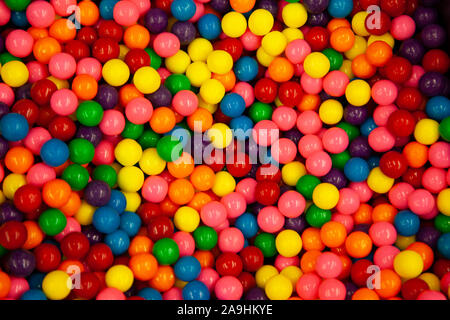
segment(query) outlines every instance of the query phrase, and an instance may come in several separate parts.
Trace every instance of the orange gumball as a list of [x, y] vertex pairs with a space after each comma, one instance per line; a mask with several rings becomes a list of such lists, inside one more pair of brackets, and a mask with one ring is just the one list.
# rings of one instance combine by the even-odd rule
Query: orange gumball
[[321, 240], [324, 245], [330, 248], [338, 247], [344, 244], [346, 237], [347, 233], [344, 225], [338, 222], [334, 221], [330, 221], [321, 226], [320, 232]]
[[236, 77], [234, 72], [232, 71], [234, 70], [230, 70], [230, 71], [224, 74], [214, 74], [213, 73], [212, 78], [217, 80], [221, 82], [224, 87], [226, 92], [231, 91], [234, 87], [236, 83]]
[[7, 273], [0, 271], [0, 299], [5, 298], [8, 294], [11, 288], [11, 280]]
[[214, 263], [214, 255], [209, 251], [202, 250], [198, 250], [194, 252], [193, 256], [199, 261], [202, 268], [204, 268], [213, 267]]
[[347, 27], [339, 27], [332, 32], [330, 36], [330, 44], [335, 51], [344, 52], [349, 50], [353, 47], [355, 40], [355, 36], [351, 28]]
[[121, 106], [126, 107], [129, 102], [134, 99], [139, 97], [143, 97], [144, 95], [136, 88], [134, 84], [127, 84], [123, 86], [122, 86], [119, 91], [119, 102]]
[[200, 165], [195, 168], [192, 173], [190, 177], [191, 182], [197, 190], [202, 191], [206, 191], [212, 188], [214, 184], [215, 178], [215, 174], [214, 172], [209, 166], [205, 165]]
[[61, 176], [64, 171], [71, 163], [69, 159], [61, 165], [57, 167], [54, 167], [55, 172], [57, 176]]
[[299, 105], [297, 107], [300, 111], [315, 110], [317, 110], [321, 102], [321, 100], [319, 96], [318, 95], [308, 94], [304, 94]]
[[49, 33], [50, 36], [56, 39], [60, 42], [66, 42], [70, 40], [75, 39], [77, 30], [75, 24], [74, 26], [73, 22], [67, 19], [58, 19], [50, 26]]
[[355, 76], [362, 79], [366, 79], [370, 78], [375, 75], [376, 71], [376, 67], [373, 66], [368, 60], [366, 54], [361, 54], [359, 55], [353, 59], [351, 67], [352, 67], [352, 71]]
[[147, 281], [151, 279], [155, 276], [158, 269], [158, 264], [156, 258], [152, 254], [148, 253], [140, 253], [131, 257], [129, 262], [129, 266], [133, 273], [135, 279], [142, 281]]
[[245, 13], [249, 12], [255, 5], [256, 0], [230, 0], [230, 5], [236, 12]]
[[63, 260], [57, 269], [65, 272], [70, 276], [75, 275], [73, 274], [84, 272], [85, 270], [83, 263], [77, 260], [65, 260], [64, 262]]
[[191, 207], [199, 212], [204, 205], [212, 201], [211, 197], [206, 193], [204, 192], [197, 192], [194, 196], [192, 200], [189, 202], [188, 206]]
[[141, 25], [137, 24], [127, 28], [124, 33], [123, 40], [126, 46], [131, 49], [145, 49], [148, 45], [150, 41], [150, 34], [148, 30], [144, 27]]
[[161, 292], [167, 291], [168, 290], [174, 286], [175, 282], [175, 275], [172, 267], [168, 266], [159, 266], [153, 278], [149, 281], [149, 285], [153, 288]]
[[178, 210], [179, 206], [179, 205], [175, 203], [167, 196], [166, 197], [159, 205], [161, 212], [161, 214], [169, 217], [173, 217], [176, 211]]
[[398, 211], [395, 207], [390, 204], [386, 203], [385, 203], [375, 206], [372, 212], [372, 219], [373, 223], [380, 222], [385, 222], [394, 223], [394, 220], [396, 215]]
[[357, 224], [370, 224], [372, 221], [372, 208], [370, 205], [366, 204], [361, 204], [357, 211], [353, 214], [354, 223]]
[[12, 173], [22, 174], [26, 173], [29, 169], [34, 163], [34, 157], [31, 151], [27, 148], [18, 146], [19, 147], [14, 147], [10, 149], [7, 153], [5, 157], [5, 165]]
[[434, 261], [434, 253], [432, 249], [426, 244], [422, 242], [414, 242], [407, 247], [406, 250], [411, 250], [416, 252], [422, 257], [423, 263], [423, 271], [425, 271], [429, 269], [432, 265]]
[[393, 54], [392, 49], [386, 42], [382, 41], [375, 41], [368, 46], [366, 52], [367, 61], [371, 64], [376, 67], [381, 67], [385, 65], [391, 58]]
[[287, 59], [283, 57], [278, 57], [274, 59], [273, 59], [271, 63], [269, 64], [268, 71], [270, 78], [277, 82], [284, 82], [288, 81], [293, 77], [294, 73], [294, 67], [291, 62]]
[[375, 291], [378, 295], [380, 297], [384, 299], [391, 298], [397, 295], [400, 291], [402, 283], [400, 278], [393, 270], [389, 269], [384, 269], [379, 272], [380, 286], [379, 288], [375, 287]]
[[213, 117], [211, 113], [207, 110], [203, 108], [198, 108], [194, 113], [187, 117], [187, 123], [190, 129], [195, 132], [204, 132], [207, 130], [212, 126], [213, 122]]
[[419, 168], [425, 165], [425, 164], [428, 160], [428, 147], [415, 141], [412, 141], [405, 145], [403, 149], [403, 155], [405, 156], [409, 166], [413, 168]]
[[191, 201], [194, 195], [195, 191], [193, 186], [188, 180], [184, 179], [177, 179], [170, 183], [168, 193], [170, 200], [179, 205], [184, 205]]
[[49, 206], [53, 208], [60, 208], [64, 206], [68, 202], [71, 195], [71, 189], [69, 184], [65, 181], [61, 179], [57, 179], [46, 182], [43, 187], [42, 192], [43, 201]]
[[370, 254], [372, 247], [372, 241], [370, 237], [365, 233], [361, 231], [356, 231], [349, 234], [345, 242], [345, 247], [347, 252], [351, 257], [356, 258], [362, 258], [366, 257]]
[[81, 201], [80, 197], [77, 192], [72, 191], [70, 195], [69, 199], [65, 205], [59, 208], [63, 213], [65, 216], [70, 217], [75, 215], [78, 211], [81, 205]]
[[152, 251], [153, 247], [153, 243], [151, 239], [146, 236], [141, 235], [137, 235], [139, 236], [136, 236], [132, 239], [129, 247], [128, 250], [129, 255], [132, 256], [140, 254], [149, 253]]
[[183, 152], [180, 158], [172, 162], [168, 162], [167, 165], [168, 170], [171, 175], [176, 178], [183, 178], [187, 177], [193, 172], [194, 168], [194, 160], [190, 154], [186, 152]]
[[318, 250], [312, 250], [305, 252], [302, 256], [300, 262], [300, 267], [302, 271], [304, 274], [308, 273], [316, 271], [315, 270], [316, 262], [318, 257], [322, 254], [322, 252]]
[[51, 58], [51, 57], [57, 53], [60, 53], [62, 50], [61, 46], [57, 40], [51, 37], [46, 37], [38, 40], [34, 43], [33, 49], [33, 53], [36, 60], [47, 65]]
[[72, 85], [72, 89], [79, 99], [86, 100], [90, 100], [94, 99], [97, 93], [98, 88], [98, 84], [94, 77], [90, 75], [86, 74], [81, 74], [76, 76], [73, 80]]
[[166, 107], [159, 107], [154, 110], [152, 116], [150, 120], [150, 125], [153, 130], [157, 133], [162, 134], [166, 133], [173, 129], [176, 123], [176, 119], [174, 113], [170, 108]]
[[38, 40], [49, 36], [49, 33], [47, 29], [45, 28], [30, 27], [27, 31], [32, 37], [34, 41], [36, 41]]
[[100, 15], [99, 9], [95, 3], [88, 0], [84, 0], [77, 4], [79, 5], [78, 6], [80, 11], [80, 23], [85, 26], [91, 26], [95, 24], [98, 20]]
[[368, 288], [360, 288], [353, 294], [352, 299], [353, 300], [380, 300], [380, 298], [376, 292], [375, 291]]
[[338, 277], [338, 279], [342, 280], [348, 278], [348, 277], [350, 274], [351, 273], [352, 261], [347, 255], [341, 255], [343, 254], [339, 255], [338, 255], [342, 263], [342, 269], [341, 273]]
[[313, 250], [317, 250], [322, 251], [325, 247], [321, 240], [320, 233], [320, 229], [311, 227], [304, 230], [301, 237], [302, 238], [303, 248], [308, 251]]
[[331, 20], [330, 20], [327, 26], [327, 30], [331, 33], [339, 28], [351, 28], [351, 24], [350, 23], [347, 19], [343, 18], [335, 18]]
[[23, 246], [22, 245], [23, 249], [30, 250], [38, 246], [43, 240], [45, 236], [45, 235], [39, 226], [37, 222], [30, 220], [22, 222], [27, 230], [27, 239]]

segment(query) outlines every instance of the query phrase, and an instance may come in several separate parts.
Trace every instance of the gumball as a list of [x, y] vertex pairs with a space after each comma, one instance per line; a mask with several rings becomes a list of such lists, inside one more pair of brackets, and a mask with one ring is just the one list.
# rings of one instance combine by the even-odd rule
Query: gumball
[[398, 254], [394, 259], [394, 268], [395, 272], [403, 278], [408, 279], [414, 278], [422, 272], [423, 268], [423, 263], [422, 259], [420, 255], [414, 251], [410, 250], [404, 250]]

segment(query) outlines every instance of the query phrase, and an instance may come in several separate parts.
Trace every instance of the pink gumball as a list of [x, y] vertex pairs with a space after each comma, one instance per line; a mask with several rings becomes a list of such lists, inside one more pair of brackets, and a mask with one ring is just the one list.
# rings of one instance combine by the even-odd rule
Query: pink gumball
[[172, 74], [171, 73], [168, 69], [161, 67], [157, 69], [157, 71], [161, 79], [161, 81], [164, 85], [164, 82], [167, 78], [168, 77]]
[[397, 238], [397, 232], [395, 228], [391, 223], [384, 221], [379, 221], [381, 222], [376, 222], [371, 226], [369, 230], [369, 234], [374, 244], [379, 247], [386, 246], [394, 244]]
[[50, 105], [53, 111], [57, 114], [63, 116], [67, 116], [75, 112], [78, 106], [78, 99], [76, 95], [72, 90], [66, 89], [60, 89], [53, 93], [50, 101]]
[[345, 93], [346, 88], [349, 82], [349, 78], [348, 77], [344, 72], [335, 70], [327, 74], [325, 78], [323, 80], [323, 87], [325, 92], [329, 95], [333, 97], [340, 97], [344, 95]]
[[233, 227], [223, 229], [219, 234], [218, 239], [218, 245], [219, 249], [223, 252], [230, 252], [237, 253], [243, 249], [245, 240], [243, 235], [241, 231], [237, 228]]
[[31, 83], [34, 83], [39, 80], [46, 78], [49, 75], [48, 70], [46, 65], [37, 61], [30, 61], [30, 62], [26, 64], [27, 68], [29, 72], [29, 80], [27, 80]]
[[389, 118], [392, 113], [398, 109], [395, 105], [389, 104], [391, 105], [378, 106], [375, 110], [373, 116], [374, 121], [377, 126], [386, 126]]
[[245, 50], [249, 51], [253, 51], [257, 50], [260, 46], [261, 45], [262, 37], [254, 34], [248, 29], [247, 30], [240, 38]]
[[196, 94], [189, 90], [181, 90], [175, 94], [172, 101], [172, 105], [175, 111], [179, 114], [183, 116], [189, 116], [195, 112], [197, 110], [198, 106], [198, 99], [196, 95]]
[[115, 159], [114, 152], [114, 145], [113, 143], [109, 141], [104, 140], [99, 143], [95, 149], [95, 152], [93, 162], [95, 165], [108, 164], [108, 165], [113, 163]]
[[77, 1], [75, 0], [51, 0], [50, 2], [52, 5], [56, 13], [57, 14], [63, 17], [67, 16], [71, 13], [73, 13], [76, 6]]
[[243, 291], [243, 287], [240, 281], [236, 277], [230, 276], [225, 276], [217, 280], [215, 287], [215, 293], [216, 297], [220, 300], [238, 300], [242, 297]]
[[304, 72], [304, 69], [303, 64], [294, 64], [294, 74], [296, 77], [300, 77]]
[[426, 290], [421, 293], [418, 296], [416, 300], [443, 300], [443, 301], [447, 300], [446, 296], [442, 293], [438, 291], [428, 290]]
[[227, 211], [225, 206], [220, 202], [216, 201], [212, 201], [202, 206], [200, 215], [202, 222], [206, 225], [212, 227], [216, 227], [225, 222], [227, 218]]
[[146, 200], [150, 202], [157, 203], [161, 202], [166, 197], [168, 190], [168, 184], [166, 180], [159, 176], [150, 176], [145, 179], [142, 189], [142, 195]]
[[414, 21], [410, 16], [406, 15], [402, 15], [393, 19], [391, 23], [391, 27], [390, 32], [395, 39], [398, 40], [402, 41], [410, 38], [414, 35], [416, 28], [415, 22]]
[[434, 167], [439, 168], [446, 169], [450, 167], [450, 143], [441, 141], [435, 143], [431, 146], [430, 147], [428, 151], [428, 157], [430, 162]]
[[386, 152], [390, 150], [394, 147], [395, 143], [395, 138], [386, 127], [377, 127], [371, 131], [368, 137], [368, 141], [370, 146], [374, 151], [382, 153], [382, 152]]
[[122, 0], [117, 2], [113, 10], [113, 16], [115, 21], [119, 24], [123, 26], [130, 26], [136, 24], [139, 18], [139, 9], [132, 1], [126, 0]]
[[12, 88], [4, 83], [0, 83], [0, 102], [2, 102], [9, 106], [10, 106], [13, 104], [15, 96], [13, 91]]
[[235, 86], [232, 91], [233, 92], [238, 94], [244, 99], [246, 107], [248, 107], [253, 104], [254, 100], [255, 100], [254, 91], [253, 87], [248, 83], [244, 82], [238, 82]]
[[302, 39], [297, 39], [292, 41], [287, 45], [285, 50], [285, 54], [289, 61], [293, 63], [294, 64], [298, 64], [302, 63], [305, 59], [311, 52], [311, 48], [307, 41], [306, 41]]
[[33, 46], [34, 41], [32, 36], [26, 31], [17, 29], [10, 32], [6, 38], [5, 45], [8, 52], [17, 57], [22, 58], [26, 57], [32, 52]]
[[297, 121], [297, 127], [301, 133], [305, 135], [308, 134], [317, 134], [320, 130], [322, 127], [322, 122], [317, 112], [310, 110], [308, 110], [303, 112], [298, 116]]
[[102, 66], [100, 62], [96, 59], [91, 57], [87, 57], [80, 60], [77, 65], [76, 72], [77, 75], [83, 74], [87, 74], [92, 76], [92, 77], [98, 81], [100, 81], [100, 80], [102, 76]]
[[204, 7], [203, 3], [196, 1], [194, 1], [195, 7], [196, 5], [196, 10], [194, 16], [187, 21], [194, 23], [196, 22], [204, 15], [205, 11], [205, 7]]
[[340, 281], [335, 279], [326, 279], [320, 284], [318, 292], [319, 298], [321, 300], [345, 300], [346, 294], [346, 288], [344, 284]]
[[439, 213], [439, 211], [436, 204], [435, 204], [431, 210], [431, 211], [427, 213], [420, 216], [421, 219], [426, 220], [430, 220], [435, 218]]
[[364, 182], [351, 182], [349, 186], [352, 189], [357, 192], [361, 202], [363, 203], [368, 202], [371, 198], [373, 194], [373, 192], [368, 186], [366, 181], [362, 181]]
[[380, 267], [380, 269], [393, 269], [393, 262], [395, 257], [400, 251], [399, 249], [394, 246], [390, 245], [386, 245], [388, 246], [382, 246], [377, 249], [376, 250], [374, 254], [374, 263]]
[[323, 147], [327, 151], [331, 153], [337, 154], [342, 152], [347, 149], [349, 143], [349, 139], [347, 133], [342, 129], [338, 127], [332, 127], [334, 128], [327, 129], [324, 134], [322, 138]]
[[245, 211], [247, 206], [245, 197], [241, 194], [237, 192], [232, 192], [222, 197], [222, 198], [220, 202], [224, 205], [227, 211], [227, 217], [230, 218], [236, 218], [243, 214]]
[[128, 0], [135, 4], [138, 9], [139, 13], [140, 17], [141, 16], [147, 12], [151, 7], [151, 3], [150, 0]]
[[11, 11], [4, 1], [0, 1], [0, 26], [2, 26], [8, 23], [10, 19], [11, 15]]
[[312, 95], [318, 94], [322, 91], [323, 87], [323, 82], [322, 78], [314, 78], [310, 77], [306, 72], [302, 74], [301, 78], [300, 83], [304, 91], [309, 94], [314, 94]]
[[323, 146], [322, 141], [317, 135], [307, 134], [300, 139], [298, 144], [298, 148], [299, 152], [302, 156], [302, 157], [307, 158], [314, 153], [323, 150]]
[[339, 199], [338, 203], [336, 207], [339, 213], [351, 215], [357, 211], [360, 205], [360, 199], [357, 192], [350, 188], [342, 188], [339, 192]]
[[159, 34], [154, 38], [153, 47], [156, 53], [160, 56], [164, 58], [170, 57], [177, 53], [180, 48], [180, 42], [177, 36], [174, 34], [167, 32], [163, 32]]
[[50, 26], [54, 22], [55, 18], [55, 12], [53, 6], [49, 3], [45, 1], [34, 1], [27, 6], [26, 12], [26, 16], [28, 21], [33, 27], [40, 28], [46, 28]]
[[275, 260], [274, 264], [276, 268], [280, 271], [290, 266], [299, 266], [300, 262], [300, 260], [298, 256], [290, 257], [285, 257], [281, 255], [278, 255]]
[[98, 294], [96, 298], [96, 300], [126, 300], [126, 298], [124, 294], [119, 290], [115, 288], [109, 287], [110, 288], [105, 288], [101, 290]]
[[256, 200], [255, 196], [255, 192], [257, 184], [256, 180], [252, 178], [245, 178], [237, 183], [235, 191], [243, 195], [247, 203], [247, 204], [251, 204], [255, 202]]
[[354, 221], [352, 216], [350, 215], [335, 213], [334, 215], [333, 213], [331, 220], [334, 221], [341, 223], [345, 228], [348, 234], [349, 233], [353, 230], [354, 225]]
[[114, 135], [119, 135], [124, 130], [125, 126], [125, 118], [121, 112], [117, 110], [111, 109], [112, 110], [107, 110], [105, 111], [102, 119], [99, 125], [99, 127], [104, 134], [113, 136]]
[[273, 233], [280, 231], [284, 225], [285, 219], [281, 212], [276, 207], [272, 206], [267, 206], [269, 207], [265, 207], [258, 213], [257, 220], [258, 225], [264, 232]]
[[172, 288], [163, 293], [162, 296], [163, 300], [183, 300], [182, 294], [182, 290], [181, 289], [176, 287], [172, 287]]
[[194, 239], [190, 233], [182, 231], [177, 231], [172, 237], [172, 238], [177, 244], [179, 248], [179, 252], [181, 257], [184, 256], [190, 256], [194, 254], [195, 248], [195, 243]]
[[42, 187], [46, 182], [53, 180], [56, 178], [56, 173], [54, 169], [55, 168], [50, 167], [43, 163], [38, 163], [34, 165], [28, 170], [26, 177], [27, 183], [38, 187]]
[[306, 273], [301, 276], [298, 281], [296, 285], [296, 291], [300, 298], [301, 298], [305, 300], [316, 300], [318, 297], [319, 287], [321, 282], [321, 278], [315, 273]]
[[58, 234], [55, 237], [54, 235], [55, 240], [60, 241], [67, 235], [73, 232], [81, 232], [81, 226], [80, 224], [75, 218], [71, 217], [67, 217], [67, 221], [66, 226], [63, 230], [63, 231]]
[[295, 218], [301, 215], [304, 211], [306, 204], [306, 202], [304, 198], [299, 192], [292, 190], [286, 192], [281, 195], [278, 201], [278, 209], [285, 217], [290, 218]]
[[213, 290], [216, 284], [220, 277], [216, 270], [212, 269], [214, 268], [207, 267], [206, 268], [202, 268], [197, 280], [205, 284], [210, 292]]
[[226, 229], [230, 227], [230, 224], [228, 219], [224, 219], [226, 220], [219, 225], [215, 227], [213, 227], [217, 234], [218, 232], [218, 235], [221, 231]]
[[149, 121], [153, 113], [153, 106], [151, 102], [147, 99], [143, 97], [137, 97], [128, 103], [125, 109], [125, 113], [127, 118], [131, 123], [138, 124], [144, 124]]
[[293, 128], [296, 124], [297, 119], [297, 115], [296, 111], [292, 108], [290, 108], [285, 106], [281, 106], [277, 108], [276, 108], [273, 113], [272, 115], [272, 119], [279, 128], [279, 129], [283, 131], [287, 131]]
[[306, 167], [307, 171], [311, 173], [313, 175], [319, 177], [321, 177], [327, 174], [331, 169], [332, 165], [332, 161], [330, 156], [326, 152], [322, 151], [317, 151], [309, 156], [306, 160]]
[[408, 208], [408, 198], [410, 194], [414, 191], [414, 187], [409, 184], [405, 182], [400, 182], [396, 184], [389, 190], [388, 196], [390, 203], [400, 210], [404, 210]]
[[49, 65], [49, 70], [50, 74], [59, 79], [66, 80], [73, 76], [76, 72], [77, 64], [75, 60], [72, 55], [65, 53], [57, 53], [50, 58]]
[[273, 143], [278, 140], [279, 136], [279, 129], [277, 125], [273, 121], [269, 120], [263, 120], [256, 123], [252, 130], [252, 134], [253, 138], [258, 145], [263, 146], [269, 146]]
[[422, 185], [429, 191], [433, 193], [438, 193], [444, 189], [445, 189], [447, 185], [446, 180], [446, 171], [443, 169], [438, 168], [434, 167], [429, 167], [431, 168], [426, 169], [422, 176]]
[[412, 65], [412, 71], [410, 79], [406, 82], [405, 81], [404, 85], [409, 87], [413, 87], [417, 88], [419, 83], [420, 78], [425, 74], [425, 72], [424, 68], [418, 65], [414, 65], [413, 67]]
[[327, 279], [336, 278], [341, 274], [343, 268], [342, 261], [339, 256], [334, 253], [330, 252], [324, 252], [316, 258], [315, 270], [320, 277]]
[[20, 298], [23, 294], [24, 293], [30, 289], [29, 285], [26, 279], [24, 278], [20, 278], [12, 276], [10, 276], [10, 289], [8, 294], [6, 298], [9, 299], [16, 300], [20, 299]]
[[377, 104], [382, 105], [388, 105], [394, 103], [396, 99], [398, 94], [398, 90], [397, 87], [392, 81], [388, 80], [378, 80], [372, 87], [372, 97]]
[[35, 128], [31, 128], [28, 134], [24, 140], [23, 140], [25, 147], [29, 149], [34, 155], [39, 155], [40, 153], [41, 148], [43, 144], [52, 138], [52, 137], [48, 130], [44, 128], [40, 127], [33, 127]]
[[293, 161], [295, 159], [297, 152], [297, 147], [294, 142], [286, 138], [281, 138], [273, 143], [271, 147], [271, 155], [275, 161], [276, 161], [281, 164], [286, 164]]
[[427, 190], [423, 189], [417, 189], [411, 193], [408, 197], [408, 206], [410, 210], [418, 215], [424, 215], [432, 211], [435, 204], [435, 199], [431, 193]]

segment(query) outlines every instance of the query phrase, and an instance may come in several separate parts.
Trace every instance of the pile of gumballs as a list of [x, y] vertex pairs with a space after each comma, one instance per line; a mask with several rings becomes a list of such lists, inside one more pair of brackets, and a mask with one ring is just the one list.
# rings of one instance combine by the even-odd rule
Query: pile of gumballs
[[42, 300], [83, 299], [112, 300], [289, 300], [449, 300], [450, 290], [450, 85], [447, 75], [450, 62], [445, 46], [448, 42], [439, 0], [81, 0], [0, 0], [0, 299]]

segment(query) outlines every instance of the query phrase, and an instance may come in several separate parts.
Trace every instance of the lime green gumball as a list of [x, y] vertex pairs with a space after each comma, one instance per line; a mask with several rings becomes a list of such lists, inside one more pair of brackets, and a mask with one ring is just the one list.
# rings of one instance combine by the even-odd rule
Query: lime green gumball
[[85, 139], [81, 138], [77, 138], [72, 140], [69, 144], [70, 158], [71, 161], [78, 164], [87, 164], [91, 162], [94, 157], [95, 153], [95, 149], [92, 143]]
[[179, 256], [179, 248], [177, 244], [173, 239], [168, 238], [164, 238], [159, 240], [154, 244], [153, 249], [153, 254], [157, 260], [160, 265], [170, 265], [174, 263], [178, 260]]
[[275, 256], [277, 252], [276, 245], [275, 236], [272, 234], [263, 232], [256, 236], [254, 243], [254, 245], [260, 249], [265, 257], [268, 258]]
[[50, 236], [54, 236], [58, 234], [63, 231], [67, 223], [67, 220], [64, 214], [58, 209], [54, 208], [50, 208], [43, 212], [40, 216], [38, 222], [41, 229], [46, 235]]
[[168, 162], [172, 162], [177, 160], [177, 159], [181, 157], [183, 150], [183, 149], [182, 145], [180, 141], [174, 137], [168, 135], [163, 137], [158, 141], [157, 146], [157, 152], [160, 157], [164, 160]]
[[323, 226], [322, 225], [331, 220], [331, 211], [329, 210], [322, 209], [318, 207], [314, 204], [313, 204], [307, 209], [306, 214], [306, 219], [307, 223], [313, 227], [319, 228]]
[[268, 104], [260, 102], [255, 102], [249, 109], [249, 116], [252, 120], [254, 123], [264, 120], [270, 120], [272, 117], [273, 110], [271, 106]]
[[126, 121], [125, 127], [121, 134], [122, 137], [125, 138], [136, 140], [138, 140], [144, 131], [144, 125], [140, 124], [135, 124], [127, 120]]
[[100, 123], [103, 117], [103, 109], [99, 103], [95, 101], [83, 101], [78, 107], [76, 111], [76, 117], [81, 124], [89, 127], [96, 126]]
[[200, 226], [193, 232], [193, 236], [195, 241], [196, 247], [201, 250], [211, 250], [217, 244], [218, 238], [217, 232], [212, 228], [207, 226]]
[[173, 95], [182, 90], [191, 90], [191, 84], [189, 80], [185, 75], [181, 74], [172, 74], [165, 80], [164, 85], [172, 94]]
[[93, 180], [98, 180], [106, 182], [111, 188], [113, 188], [117, 182], [117, 174], [113, 167], [109, 165], [99, 165], [94, 169], [93, 174]]
[[89, 179], [89, 174], [88, 170], [79, 164], [74, 163], [70, 165], [63, 171], [62, 178], [64, 180], [70, 185], [71, 189], [75, 191], [79, 191], [85, 188], [88, 183]]

